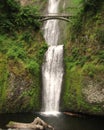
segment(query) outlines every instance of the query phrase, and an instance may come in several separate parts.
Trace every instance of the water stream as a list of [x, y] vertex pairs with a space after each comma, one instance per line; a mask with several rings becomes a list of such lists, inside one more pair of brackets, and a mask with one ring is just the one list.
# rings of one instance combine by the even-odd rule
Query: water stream
[[[42, 103], [43, 103], [42, 107], [42, 111], [45, 112], [47, 112], [49, 114], [53, 113], [57, 113], [59, 110], [59, 105], [61, 89], [62, 84], [63, 72], [63, 45], [58, 45], [58, 41], [60, 32], [59, 31], [58, 20], [49, 20], [45, 23], [44, 30], [44, 37], [46, 41], [49, 46], [49, 47], [45, 55], [45, 59], [43, 64], [42, 66], [42, 70], [43, 88], [43, 99]], [[58, 13], [58, 7], [60, 0], [49, 0], [48, 7], [48, 14], [51, 14]]]

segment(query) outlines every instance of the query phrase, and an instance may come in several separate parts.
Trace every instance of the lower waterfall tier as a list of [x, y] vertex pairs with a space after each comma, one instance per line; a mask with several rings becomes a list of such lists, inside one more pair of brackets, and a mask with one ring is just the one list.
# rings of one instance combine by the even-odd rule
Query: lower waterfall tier
[[42, 71], [43, 85], [43, 109], [42, 111], [48, 112], [59, 111], [59, 107], [60, 97], [62, 82], [64, 70], [63, 72], [63, 45], [58, 45], [60, 46], [50, 46], [48, 49], [48, 50], [45, 55], [45, 60], [42, 67]]

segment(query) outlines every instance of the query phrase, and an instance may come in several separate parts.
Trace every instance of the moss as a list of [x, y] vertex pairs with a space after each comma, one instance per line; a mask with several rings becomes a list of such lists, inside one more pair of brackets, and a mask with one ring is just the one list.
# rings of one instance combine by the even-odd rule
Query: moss
[[74, 104], [74, 108], [75, 107], [77, 106], [77, 110], [78, 108], [79, 110], [82, 99], [81, 91], [82, 87], [81, 89], [82, 85], [82, 78], [80, 70], [79, 70], [75, 67], [74, 66], [71, 70], [67, 70], [66, 72], [65, 81], [65, 86], [66, 86], [64, 94], [64, 105], [68, 107], [67, 108], [73, 107], [73, 106], [70, 105], [73, 104]]
[[7, 93], [8, 79], [8, 75], [7, 64], [7, 58], [3, 55], [0, 53], [0, 96], [1, 94], [0, 99], [0, 110], [2, 109], [4, 102], [5, 104]]

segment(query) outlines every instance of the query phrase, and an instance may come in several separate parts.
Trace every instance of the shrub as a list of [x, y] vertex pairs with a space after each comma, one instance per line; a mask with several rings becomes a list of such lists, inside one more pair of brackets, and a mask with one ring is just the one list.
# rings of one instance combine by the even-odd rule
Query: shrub
[[26, 53], [24, 49], [20, 47], [15, 45], [16, 46], [12, 46], [11, 49], [10, 47], [7, 53], [7, 57], [11, 59], [18, 59], [16, 58], [25, 59], [26, 57]]
[[40, 26], [40, 22], [38, 22], [35, 18], [34, 20], [34, 15], [37, 15], [38, 13], [38, 8], [35, 7], [37, 6], [29, 6], [21, 7], [19, 2], [18, 2], [14, 0], [5, 0], [3, 1], [3, 0], [1, 1], [0, 12], [0, 28], [1, 34], [3, 31], [3, 33], [7, 32], [5, 33], [9, 33], [20, 29], [26, 27], [26, 28], [33, 27], [36, 29], [34, 30], [38, 30]]
[[24, 6], [26, 7], [21, 7], [20, 11], [17, 15], [15, 21], [18, 27], [20, 26], [24, 27], [31, 26], [35, 28], [35, 29], [39, 29], [40, 24], [41, 23], [37, 21], [34, 17], [34, 16], [38, 14], [38, 9], [34, 6]]
[[96, 36], [97, 42], [98, 40], [100, 44], [103, 45], [104, 43], [104, 30], [103, 29], [101, 30], [100, 28], [98, 31], [97, 29]]
[[97, 1], [99, 0], [82, 0], [83, 8], [83, 13], [91, 11], [93, 14], [97, 13], [97, 11], [99, 10], [99, 6], [100, 8], [103, 2], [102, 0]]
[[1, 1], [0, 5], [1, 3], [0, 10], [0, 31], [2, 32], [3, 31], [8, 33], [10, 31], [14, 30], [14, 27], [15, 23], [14, 25], [15, 17], [19, 11], [20, 7], [20, 4], [14, 0], [1, 0]]
[[22, 40], [23, 40], [27, 43], [31, 43], [32, 41], [32, 36], [30, 32], [24, 32], [23, 37], [22, 35]]
[[85, 64], [83, 68], [83, 70], [84, 74], [89, 75], [87, 76], [93, 77], [98, 74], [100, 73], [100, 74], [104, 72], [104, 66], [102, 65], [96, 65], [92, 63], [87, 63], [89, 64]]
[[31, 60], [28, 60], [26, 67], [26, 69], [28, 69], [31, 74], [36, 75], [39, 73], [39, 64], [33, 59], [29, 59]]
[[44, 44], [41, 48], [38, 53], [39, 53], [39, 58], [41, 58], [44, 54], [48, 48], [48, 45], [46, 44]]

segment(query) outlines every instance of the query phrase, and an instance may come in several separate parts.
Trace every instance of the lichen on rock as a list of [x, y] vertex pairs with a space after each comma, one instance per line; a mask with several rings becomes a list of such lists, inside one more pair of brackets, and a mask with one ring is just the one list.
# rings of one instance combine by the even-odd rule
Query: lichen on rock
[[102, 82], [98, 82], [91, 80], [89, 82], [88, 80], [86, 85], [82, 90], [82, 92], [86, 98], [86, 100], [90, 103], [103, 103], [104, 101], [104, 84]]

